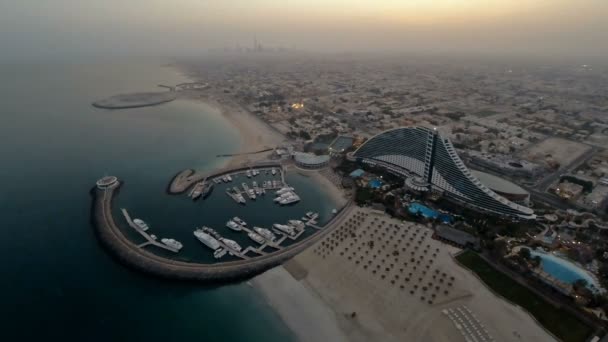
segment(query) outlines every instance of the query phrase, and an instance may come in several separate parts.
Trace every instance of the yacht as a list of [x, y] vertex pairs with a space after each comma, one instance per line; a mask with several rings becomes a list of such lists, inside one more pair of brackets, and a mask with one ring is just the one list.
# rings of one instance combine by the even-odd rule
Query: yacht
[[162, 243], [179, 251], [183, 246], [179, 241], [172, 239], [168, 238], [164, 238], [160, 240]]
[[214, 256], [217, 260], [218, 259], [224, 256], [227, 252], [226, 250], [222, 248], [219, 248], [214, 251]]
[[273, 224], [273, 227], [280, 231], [285, 233], [291, 236], [295, 235], [295, 230], [291, 227], [287, 225], [277, 224]]
[[213, 178], [213, 182], [217, 184], [219, 184], [221, 181], [217, 178]]
[[235, 231], [240, 231], [242, 230], [242, 226], [231, 220], [229, 220], [226, 224], [227, 227]]
[[229, 175], [226, 176], [226, 177], [229, 182], [233, 181], [232, 180], [232, 177]]
[[151, 239], [156, 240], [157, 240], [157, 236], [153, 234], [151, 234], [150, 237]]
[[269, 241], [273, 241], [277, 238], [276, 237], [270, 230], [263, 228], [259, 227], [255, 227], [253, 228], [255, 232], [263, 237], [267, 240]]
[[137, 227], [143, 231], [147, 231], [149, 228], [149, 227], [143, 220], [136, 218], [132, 220], [134, 221], [133, 222]]
[[239, 225], [242, 226], [247, 226], [247, 223], [243, 220], [238, 217], [235, 217], [231, 220], [233, 221]]
[[295, 189], [291, 187], [284, 187], [277, 191], [276, 192], [277, 195], [279, 195], [289, 192], [291, 192]]
[[256, 195], [253, 189], [248, 189], [247, 193], [249, 198], [253, 200], [257, 199], [256, 198]]
[[240, 204], [246, 204], [246, 199], [240, 194], [236, 195], [237, 197], [237, 199]]
[[258, 187], [258, 185], [256, 181], [253, 181], [252, 184], [253, 187], [256, 188]]
[[198, 199], [202, 194], [203, 193], [203, 189], [205, 185], [205, 182], [200, 182], [195, 185], [190, 193], [190, 197], [194, 200]]
[[290, 225], [295, 228], [299, 230], [300, 230], [304, 229], [305, 225], [302, 221], [298, 220], [289, 220], [289, 225]]
[[223, 182], [227, 183], [228, 181], [228, 177], [227, 176], [223, 176], [222, 178]]
[[212, 183], [208, 182], [207, 182], [203, 184], [202, 195], [203, 199], [208, 197], [211, 193], [213, 189], [214, 185]]
[[271, 172], [273, 176], [276, 175], [276, 169], [274, 168], [272, 168]]
[[266, 182], [268, 181], [264, 181], [262, 184], [262, 188], [267, 188], [268, 183]]
[[279, 204], [284, 205], [286, 205], [294, 203], [301, 201], [300, 200], [299, 196], [293, 195], [294, 196], [289, 196], [280, 200], [279, 203]]
[[241, 247], [236, 241], [224, 238], [223, 240], [222, 238], [222, 242], [229, 247], [238, 252], [239, 252], [243, 249]]
[[254, 191], [256, 196], [262, 195], [261, 194], [261, 192], [259, 188], [255, 188], [255, 189]]
[[248, 237], [259, 244], [263, 244], [267, 241], [262, 236], [257, 234], [253, 232], [249, 232], [251, 233], [248, 233]]
[[243, 190], [247, 192], [249, 190], [249, 186], [247, 184], [243, 182], [241, 185], [242, 185]]
[[246, 176], [249, 178], [251, 178], [252, 174], [250, 170], [247, 170], [246, 172]]
[[220, 245], [217, 239], [216, 239], [208, 233], [203, 231], [204, 230], [197, 230], [195, 231], [194, 232], [194, 236], [202, 243], [213, 250], [217, 250], [220, 246]]

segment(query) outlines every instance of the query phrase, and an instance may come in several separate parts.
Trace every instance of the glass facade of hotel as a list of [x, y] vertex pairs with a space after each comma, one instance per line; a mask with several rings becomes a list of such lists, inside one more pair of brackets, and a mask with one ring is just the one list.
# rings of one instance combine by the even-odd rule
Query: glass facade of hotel
[[449, 139], [443, 137], [435, 130], [422, 127], [405, 127], [385, 131], [371, 138], [356, 150], [353, 155], [357, 160], [386, 168], [390, 171], [408, 177], [421, 177], [429, 183], [434, 190], [441, 191], [445, 196], [457, 201], [466, 206], [476, 210], [514, 218], [529, 219], [535, 218], [533, 210], [527, 207], [516, 204], [497, 194], [491, 190], [474, 177], [459, 157]]

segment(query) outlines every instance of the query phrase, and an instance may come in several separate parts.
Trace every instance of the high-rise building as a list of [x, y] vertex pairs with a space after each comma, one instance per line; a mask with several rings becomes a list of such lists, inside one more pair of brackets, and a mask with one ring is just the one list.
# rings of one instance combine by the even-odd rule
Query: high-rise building
[[457, 154], [449, 139], [441, 136], [437, 130], [423, 127], [405, 127], [385, 131], [371, 138], [357, 149], [353, 155], [358, 161], [383, 167], [392, 172], [406, 178], [406, 183], [419, 190], [432, 190], [441, 192], [446, 197], [474, 210], [521, 219], [534, 219], [535, 215], [532, 209], [512, 202], [497, 194], [479, 181], [467, 168]]

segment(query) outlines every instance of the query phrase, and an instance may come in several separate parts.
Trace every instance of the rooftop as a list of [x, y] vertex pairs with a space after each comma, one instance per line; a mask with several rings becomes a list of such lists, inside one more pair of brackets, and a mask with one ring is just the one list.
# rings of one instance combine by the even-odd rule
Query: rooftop
[[526, 190], [515, 184], [505, 179], [495, 176], [491, 174], [470, 169], [471, 173], [483, 184], [494, 191], [502, 193], [527, 195], [528, 193]]

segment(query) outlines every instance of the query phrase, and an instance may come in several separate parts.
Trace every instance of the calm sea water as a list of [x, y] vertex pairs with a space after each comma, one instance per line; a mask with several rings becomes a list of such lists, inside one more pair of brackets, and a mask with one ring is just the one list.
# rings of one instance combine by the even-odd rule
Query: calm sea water
[[331, 209], [328, 199], [313, 186], [310, 180], [292, 174], [290, 180], [304, 196], [302, 204], [279, 211], [270, 199], [243, 208], [236, 205], [218, 188], [207, 201], [193, 202], [185, 198], [165, 195], [166, 182], [178, 171], [185, 168], [211, 169], [222, 164], [214, 155], [235, 151], [240, 142], [237, 132], [210, 108], [195, 102], [177, 101], [163, 106], [121, 111], [108, 111], [91, 108], [90, 101], [122, 92], [155, 90], [158, 83], [176, 84], [185, 80], [173, 70], [158, 63], [125, 62], [88, 65], [0, 65], [0, 180], [1, 254], [3, 261], [0, 265], [3, 316], [1, 322], [3, 341], [14, 340], [129, 341], [289, 341], [295, 338], [254, 289], [243, 283], [215, 288], [158, 280], [132, 272], [118, 264], [99, 247], [89, 223], [90, 196], [88, 192], [98, 178], [106, 174], [117, 175], [126, 182], [117, 199], [116, 206], [128, 208], [134, 216], [145, 219], [157, 235], [177, 238], [185, 244], [182, 258], [207, 260], [207, 252], [191, 235], [195, 227], [205, 224], [220, 229], [228, 218], [237, 215], [256, 225], [267, 225], [275, 221], [299, 217], [308, 210], [320, 211], [327, 218]]

